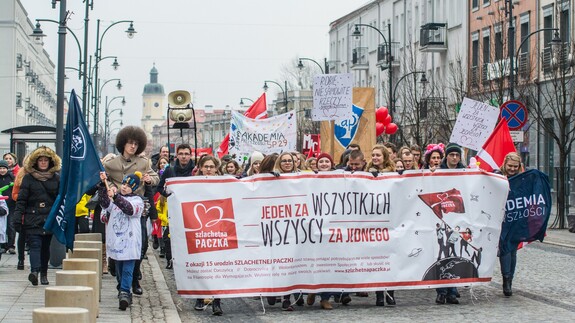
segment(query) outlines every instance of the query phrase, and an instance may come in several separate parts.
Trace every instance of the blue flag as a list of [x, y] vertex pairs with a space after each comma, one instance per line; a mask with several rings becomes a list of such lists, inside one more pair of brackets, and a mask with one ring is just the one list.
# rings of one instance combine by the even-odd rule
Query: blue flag
[[75, 211], [76, 205], [86, 191], [100, 182], [100, 172], [104, 170], [99, 158], [95, 147], [83, 118], [75, 91], [71, 92], [64, 139], [63, 154], [62, 158], [63, 164], [60, 179], [59, 194], [54, 203], [50, 213], [45, 223], [44, 229], [52, 232], [57, 239], [69, 249], [73, 249], [75, 230]]
[[543, 241], [551, 211], [552, 201], [549, 181], [547, 175], [537, 170], [532, 169], [511, 177], [509, 179], [510, 190], [505, 207], [505, 215], [503, 220], [499, 246], [501, 254], [506, 254], [517, 248], [520, 242], [531, 242], [536, 240]]

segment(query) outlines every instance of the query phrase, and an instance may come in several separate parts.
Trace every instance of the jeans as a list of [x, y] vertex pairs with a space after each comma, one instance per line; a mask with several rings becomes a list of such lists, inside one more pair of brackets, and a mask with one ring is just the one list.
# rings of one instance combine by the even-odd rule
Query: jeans
[[136, 260], [115, 260], [116, 272], [116, 278], [120, 287], [120, 291], [125, 292], [131, 294], [132, 283], [134, 267]]
[[454, 296], [456, 296], [457, 292], [457, 288], [455, 287], [446, 287], [442, 288], [436, 288], [437, 295]]
[[508, 277], [512, 279], [514, 275], [516, 265], [516, 261], [517, 249], [515, 249], [510, 252], [506, 254], [503, 254], [499, 256], [501, 271], [503, 277]]
[[31, 272], [47, 273], [48, 268], [48, 264], [50, 257], [50, 246], [52, 235], [48, 234], [43, 235], [41, 234], [29, 234], [27, 236], [30, 254], [30, 260]]

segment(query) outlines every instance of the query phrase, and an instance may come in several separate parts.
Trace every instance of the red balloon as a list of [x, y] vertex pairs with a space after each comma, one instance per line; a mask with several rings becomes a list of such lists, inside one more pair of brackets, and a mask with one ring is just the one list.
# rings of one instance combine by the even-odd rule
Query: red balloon
[[386, 134], [391, 135], [395, 134], [397, 132], [398, 128], [398, 126], [394, 123], [388, 123], [390, 124], [386, 125], [385, 132]]
[[385, 125], [382, 125], [384, 124], [380, 122], [376, 122], [376, 136], [379, 136], [384, 133], [385, 129]]
[[392, 119], [391, 115], [388, 114], [385, 119], [385, 120], [381, 122], [386, 126], [391, 123]]
[[376, 111], [376, 121], [379, 122], [383, 123], [388, 115], [388, 109], [385, 107], [379, 107]]

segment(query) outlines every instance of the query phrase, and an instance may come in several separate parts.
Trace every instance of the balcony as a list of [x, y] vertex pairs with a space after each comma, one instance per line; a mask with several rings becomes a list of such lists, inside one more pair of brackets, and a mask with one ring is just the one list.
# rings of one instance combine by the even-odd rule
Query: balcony
[[470, 85], [473, 87], [477, 87], [479, 84], [479, 67], [477, 66], [473, 66], [472, 68], [471, 66], [470, 81]]
[[490, 63], [485, 63], [482, 65], [481, 76], [481, 80], [483, 85], [489, 84], [490, 79], [489, 77]]
[[429, 23], [422, 26], [420, 32], [420, 51], [425, 52], [443, 52], [447, 50], [447, 23]]
[[397, 42], [391, 42], [391, 49], [392, 50], [388, 51], [388, 47], [386, 43], [380, 44], [377, 51], [377, 61], [376, 65], [380, 67], [382, 71], [387, 69], [389, 66], [388, 56], [388, 52], [391, 52], [392, 67], [397, 67], [401, 64], [397, 58], [398, 57], [399, 43]]
[[[572, 65], [572, 61], [571, 46], [570, 42], [563, 42], [559, 55], [554, 55], [552, 47], [548, 46], [543, 49], [542, 57], [542, 61], [543, 69], [544, 73], [549, 73], [553, 71], [553, 69], [560, 67], [564, 70], [569, 69]], [[561, 65], [558, 63], [561, 62]]]
[[368, 48], [366, 47], [357, 47], [352, 50], [352, 64], [351, 69], [358, 70], [367, 70], [369, 66], [368, 59]]
[[521, 78], [525, 79], [529, 79], [531, 72], [531, 68], [530, 61], [529, 52], [521, 52], [517, 58], [518, 74]]

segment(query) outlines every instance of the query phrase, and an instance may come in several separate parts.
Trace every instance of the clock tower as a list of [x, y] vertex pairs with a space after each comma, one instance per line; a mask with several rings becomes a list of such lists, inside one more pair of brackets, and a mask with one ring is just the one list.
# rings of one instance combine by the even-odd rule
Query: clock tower
[[152, 140], [152, 131], [155, 125], [160, 126], [166, 121], [165, 93], [163, 85], [158, 83], [158, 72], [154, 64], [153, 68], [150, 71], [150, 82], [144, 86], [143, 97], [143, 104], [141, 124], [149, 140]]

